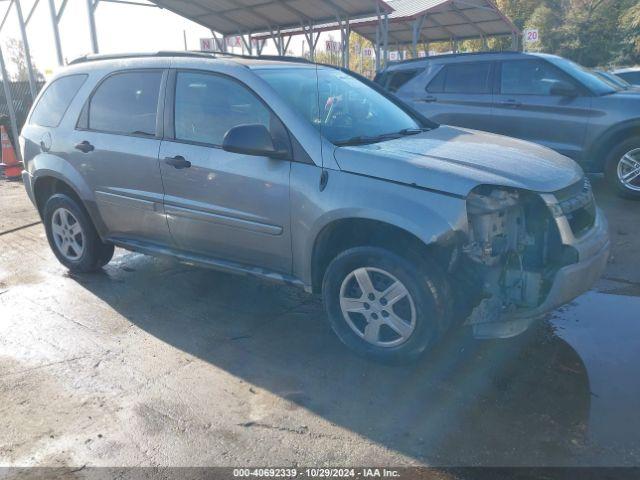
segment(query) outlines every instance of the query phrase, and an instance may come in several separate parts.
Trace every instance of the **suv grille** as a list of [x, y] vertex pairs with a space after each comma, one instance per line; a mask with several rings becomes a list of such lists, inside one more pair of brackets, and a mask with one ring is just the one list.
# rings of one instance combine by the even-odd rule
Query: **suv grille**
[[555, 193], [558, 203], [558, 208], [554, 210], [554, 215], [559, 216], [563, 215], [567, 217], [570, 226], [574, 235], [579, 236], [586, 232], [594, 225], [596, 213], [596, 209], [591, 184], [586, 177], [583, 180]]

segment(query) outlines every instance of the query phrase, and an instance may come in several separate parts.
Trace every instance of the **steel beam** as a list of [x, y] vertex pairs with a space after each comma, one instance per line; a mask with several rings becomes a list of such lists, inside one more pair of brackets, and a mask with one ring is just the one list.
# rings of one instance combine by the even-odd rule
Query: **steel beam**
[[37, 93], [36, 80], [31, 57], [29, 44], [23, 15], [20, 0], [14, 0], [22, 40], [24, 51], [25, 59], [27, 67], [30, 92], [33, 100], [35, 100]]
[[86, 4], [88, 16], [92, 53], [96, 54], [99, 53], [99, 49], [98, 42], [96, 26], [95, 21], [95, 8], [98, 4], [99, 0], [86, 0]]
[[63, 0], [60, 6], [59, 10], [57, 14], [57, 19], [59, 23], [60, 21], [68, 3], [68, 0]]
[[5, 97], [7, 104], [13, 137], [15, 145], [14, 146], [16, 153], [17, 159], [22, 162], [21, 152], [19, 146], [19, 134], [15, 110], [10, 87], [10, 80], [6, 70], [6, 68], [1, 45], [0, 47], [0, 73], [2, 80]]
[[25, 20], [25, 25], [28, 25], [38, 5], [40, 0], [35, 0]]
[[387, 12], [385, 12], [383, 18], [383, 34], [384, 50], [384, 54], [385, 68], [388, 63], [389, 59], [389, 50], [388, 46], [389, 40], [389, 21]]
[[49, 14], [51, 17], [51, 28], [53, 31], [53, 42], [56, 48], [56, 56], [58, 59], [58, 65], [61, 67], [64, 63], [64, 59], [62, 55], [62, 44], [60, 41], [60, 29], [58, 25], [59, 18], [56, 9], [56, 5], [55, 0], [49, 0]]
[[420, 35], [426, 19], [426, 14], [417, 19], [413, 22], [412, 29], [412, 46], [413, 54], [414, 58], [417, 58], [417, 53], [418, 43], [420, 39]]
[[0, 23], [0, 29], [1, 31], [6, 22], [9, 15], [14, 2], [14, 0], [10, 0], [7, 8], [4, 15], [2, 20]]

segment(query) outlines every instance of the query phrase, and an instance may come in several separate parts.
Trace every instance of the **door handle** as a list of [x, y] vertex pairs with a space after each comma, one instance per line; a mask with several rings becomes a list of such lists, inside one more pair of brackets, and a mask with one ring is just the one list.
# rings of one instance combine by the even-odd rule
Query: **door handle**
[[427, 103], [433, 103], [437, 102], [437, 97], [429, 95], [419, 100], [420, 102]]
[[95, 148], [90, 142], [85, 140], [75, 145], [75, 149], [79, 150], [84, 153], [88, 153], [94, 150]]
[[501, 101], [500, 104], [507, 107], [517, 108], [522, 106], [522, 103], [518, 101], [513, 99], [508, 99], [510, 100]]
[[165, 159], [165, 163], [172, 166], [177, 169], [191, 168], [191, 162], [187, 160], [182, 156], [178, 155], [179, 156], [171, 157], [166, 157]]

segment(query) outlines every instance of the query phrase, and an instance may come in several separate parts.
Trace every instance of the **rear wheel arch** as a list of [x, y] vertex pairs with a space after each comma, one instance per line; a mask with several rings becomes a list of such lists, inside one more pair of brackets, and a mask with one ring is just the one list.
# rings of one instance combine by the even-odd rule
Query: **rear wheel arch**
[[588, 163], [597, 169], [592, 173], [600, 173], [604, 172], [605, 164], [609, 156], [609, 152], [627, 139], [640, 136], [640, 119], [613, 126], [594, 141], [589, 148], [587, 158]]
[[43, 217], [45, 204], [51, 196], [60, 193], [67, 195], [75, 201], [86, 213], [96, 229], [101, 238], [104, 238], [104, 232], [106, 232], [106, 228], [100, 218], [96, 208], [86, 202], [77, 190], [72, 186], [71, 182], [54, 175], [46, 175], [35, 178], [33, 188], [36, 205], [42, 219]]
[[36, 204], [38, 211], [42, 216], [46, 202], [52, 195], [59, 193], [63, 193], [74, 199], [80, 205], [84, 205], [84, 203], [74, 188], [67, 182], [56, 177], [47, 175], [36, 179], [33, 187]]
[[449, 242], [437, 243], [426, 243], [413, 233], [405, 229], [383, 221], [364, 218], [346, 218], [333, 221], [324, 227], [316, 237], [312, 253], [311, 264], [311, 277], [313, 292], [320, 293], [324, 275], [331, 261], [344, 251], [351, 248], [365, 246], [377, 247], [386, 249], [404, 258], [419, 262], [427, 260], [434, 261], [445, 267], [450, 257], [451, 246]]

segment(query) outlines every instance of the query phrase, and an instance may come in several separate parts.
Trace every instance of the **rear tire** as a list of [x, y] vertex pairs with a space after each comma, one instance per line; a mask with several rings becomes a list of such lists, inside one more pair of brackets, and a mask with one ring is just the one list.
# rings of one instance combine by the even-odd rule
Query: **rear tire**
[[113, 245], [106, 244], [102, 242], [84, 208], [73, 199], [65, 194], [55, 194], [48, 199], [45, 205], [43, 216], [47, 238], [52, 250], [60, 262], [71, 271], [77, 273], [94, 272], [109, 262], [113, 255], [114, 249]]
[[[611, 152], [606, 161], [605, 168], [605, 176], [611, 187], [622, 197], [633, 199], [640, 199], [640, 170], [634, 171], [640, 167], [640, 137], [633, 137], [616, 146]], [[635, 176], [637, 172], [638, 176]]]
[[375, 247], [356, 247], [345, 251], [336, 257], [328, 267], [323, 280], [323, 298], [331, 326], [342, 342], [357, 353], [372, 359], [388, 363], [403, 363], [416, 360], [435, 345], [450, 324], [451, 312], [447, 282], [437, 265], [425, 262], [411, 262], [387, 250]]

